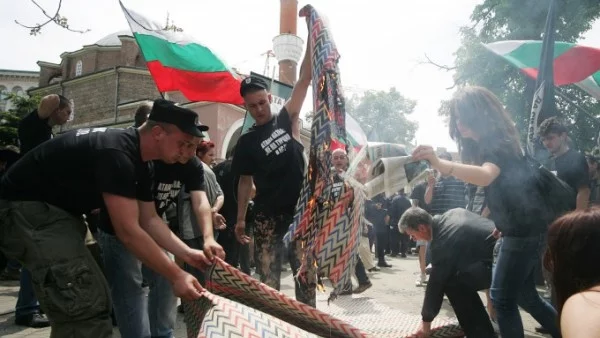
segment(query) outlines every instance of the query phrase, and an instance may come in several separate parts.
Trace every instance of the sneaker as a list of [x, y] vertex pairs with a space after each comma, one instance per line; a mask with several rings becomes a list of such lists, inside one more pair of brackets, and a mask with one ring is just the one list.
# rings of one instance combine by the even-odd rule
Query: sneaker
[[372, 283], [370, 281], [368, 282], [363, 284], [359, 284], [359, 286], [355, 289], [354, 289], [353, 293], [355, 294], [359, 294], [363, 292], [372, 287]]
[[381, 270], [377, 267], [372, 267], [374, 268], [368, 269], [368, 272], [376, 272]]
[[376, 265], [379, 267], [383, 267], [390, 268], [392, 267], [392, 265], [387, 263], [388, 262], [380, 262]]
[[421, 274], [419, 278], [416, 281], [416, 286], [420, 287], [422, 286], [426, 286], [427, 282], [426, 276], [425, 274]]
[[17, 317], [15, 319], [15, 324], [19, 326], [24, 326], [34, 328], [44, 328], [50, 326], [49, 320], [46, 316], [38, 313]]

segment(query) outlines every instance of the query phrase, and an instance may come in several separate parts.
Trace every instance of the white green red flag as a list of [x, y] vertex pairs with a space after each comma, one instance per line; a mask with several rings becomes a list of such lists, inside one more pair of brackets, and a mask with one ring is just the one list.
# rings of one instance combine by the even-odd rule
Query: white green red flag
[[188, 99], [192, 101], [205, 101], [225, 103], [240, 105], [243, 101], [239, 93], [241, 79], [209, 47], [183, 33], [163, 29], [160, 24], [156, 23], [137, 13], [124, 7], [120, 1], [123, 11], [139, 47], [147, 63], [148, 68], [160, 92], [179, 91]]
[[[600, 99], [600, 49], [572, 43], [556, 41], [554, 45], [554, 58], [553, 62], [554, 76], [554, 84], [558, 86], [574, 84], [587, 92], [595, 98]], [[483, 45], [489, 50], [501, 56], [528, 76], [535, 79], [537, 78], [542, 50], [543, 41], [533, 40], [510, 40], [496, 42]]]

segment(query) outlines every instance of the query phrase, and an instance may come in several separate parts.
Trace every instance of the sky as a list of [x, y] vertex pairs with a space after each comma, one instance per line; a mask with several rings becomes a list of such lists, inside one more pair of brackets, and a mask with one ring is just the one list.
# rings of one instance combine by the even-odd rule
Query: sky
[[[387, 90], [393, 86], [406, 97], [417, 101], [417, 105], [410, 119], [419, 122], [415, 143], [444, 147], [452, 151], [456, 150], [455, 144], [449, 137], [446, 125], [437, 112], [441, 101], [452, 96], [452, 73], [423, 63], [425, 53], [437, 63], [452, 65], [455, 51], [460, 46], [459, 27], [468, 24], [472, 9], [483, 0], [430, 0], [408, 1], [386, 0], [355, 1], [341, 0], [300, 0], [297, 8], [309, 3], [327, 18], [341, 57], [339, 64], [342, 82], [347, 96], [367, 90]], [[122, 0], [125, 6], [156, 21], [164, 22], [168, 13], [175, 24], [220, 55], [228, 64], [244, 73], [251, 71], [263, 73], [266, 59], [264, 53], [272, 49], [272, 40], [279, 32], [279, 0], [172, 0], [166, 1], [144, 0]], [[91, 31], [84, 34], [69, 32], [54, 25], [45, 26], [39, 36], [30, 36], [28, 29], [18, 26], [14, 20], [30, 25], [44, 21], [43, 15], [31, 1], [0, 0], [0, 31], [4, 32], [2, 37], [3, 51], [0, 55], [0, 69], [38, 70], [37, 60], [59, 63], [61, 52], [79, 50], [84, 45], [92, 44], [105, 36], [129, 28], [117, 0], [62, 0], [61, 15], [67, 17], [71, 28]], [[586, 34], [585, 45], [600, 46], [600, 22], [596, 22], [593, 29]], [[37, 0], [52, 16], [58, 4], [59, 0]], [[298, 35], [306, 41], [307, 31], [305, 21], [298, 19]], [[310, 96], [303, 106], [304, 113], [312, 108]], [[267, 76], [272, 74], [277, 62], [272, 58]]]

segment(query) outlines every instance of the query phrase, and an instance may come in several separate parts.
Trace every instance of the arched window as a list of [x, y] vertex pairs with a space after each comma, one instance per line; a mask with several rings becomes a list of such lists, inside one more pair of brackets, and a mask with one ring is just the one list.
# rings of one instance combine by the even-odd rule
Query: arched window
[[80, 59], [78, 62], [77, 60], [75, 72], [75, 76], [80, 76], [82, 73], [82, 62]]
[[18, 96], [24, 96], [26, 95], [23, 89], [19, 86], [14, 86], [12, 90], [12, 93], [16, 94]]

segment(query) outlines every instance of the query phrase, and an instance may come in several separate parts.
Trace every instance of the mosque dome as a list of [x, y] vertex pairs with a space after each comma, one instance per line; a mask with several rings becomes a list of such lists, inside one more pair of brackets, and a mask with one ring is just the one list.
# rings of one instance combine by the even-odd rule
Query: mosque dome
[[129, 36], [133, 36], [130, 29], [127, 30], [123, 30], [112, 33], [102, 38], [93, 44], [91, 45], [104, 46], [120, 46], [121, 44], [119, 37], [124, 35]]

